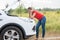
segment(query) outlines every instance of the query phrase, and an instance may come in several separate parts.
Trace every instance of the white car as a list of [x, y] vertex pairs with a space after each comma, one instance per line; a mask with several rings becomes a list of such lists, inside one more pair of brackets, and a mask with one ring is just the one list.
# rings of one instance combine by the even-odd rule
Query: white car
[[7, 15], [4, 11], [0, 10], [0, 31], [1, 39], [4, 40], [22, 40], [27, 37], [27, 36], [36, 34], [36, 31], [33, 30], [33, 28], [35, 25], [35, 21], [31, 19], [27, 18], [19, 17], [15, 16]]

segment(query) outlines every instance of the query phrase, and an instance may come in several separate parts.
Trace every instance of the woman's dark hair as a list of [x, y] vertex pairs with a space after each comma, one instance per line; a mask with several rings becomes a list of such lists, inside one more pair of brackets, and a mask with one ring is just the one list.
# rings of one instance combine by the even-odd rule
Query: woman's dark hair
[[32, 7], [28, 7], [28, 9], [32, 10]]

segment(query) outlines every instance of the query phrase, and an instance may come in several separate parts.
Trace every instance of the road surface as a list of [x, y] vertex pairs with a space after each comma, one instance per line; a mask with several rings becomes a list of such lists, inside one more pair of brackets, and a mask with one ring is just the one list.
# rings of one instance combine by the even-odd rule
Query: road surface
[[[53, 33], [49, 32], [48, 34], [47, 32], [44, 39], [40, 36], [42, 35], [40, 32], [39, 36], [39, 40], [56, 40], [60, 40], [60, 33], [54, 33], [56, 32]], [[26, 40], [35, 40], [35, 35], [31, 37]]]

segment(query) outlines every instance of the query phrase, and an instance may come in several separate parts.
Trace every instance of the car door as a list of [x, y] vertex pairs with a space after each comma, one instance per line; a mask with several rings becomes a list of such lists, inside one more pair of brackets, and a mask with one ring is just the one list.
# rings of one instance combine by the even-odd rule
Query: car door
[[2, 21], [1, 17], [2, 15], [0, 12], [0, 21]]
[[0, 27], [2, 25], [3, 21], [3, 16], [1, 12], [0, 14]]
[[5, 15], [6, 17], [5, 13], [0, 11], [0, 28], [2, 26], [5, 20]]
[[2, 14], [0, 12], [0, 25], [1, 27], [2, 18]]

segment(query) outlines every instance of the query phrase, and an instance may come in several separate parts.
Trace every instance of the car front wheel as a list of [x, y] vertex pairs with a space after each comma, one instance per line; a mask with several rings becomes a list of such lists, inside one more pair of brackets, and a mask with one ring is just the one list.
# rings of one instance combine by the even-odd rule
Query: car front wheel
[[1, 33], [2, 36], [2, 40], [23, 40], [23, 36], [21, 30], [18, 28], [14, 26], [9, 26], [5, 28]]

